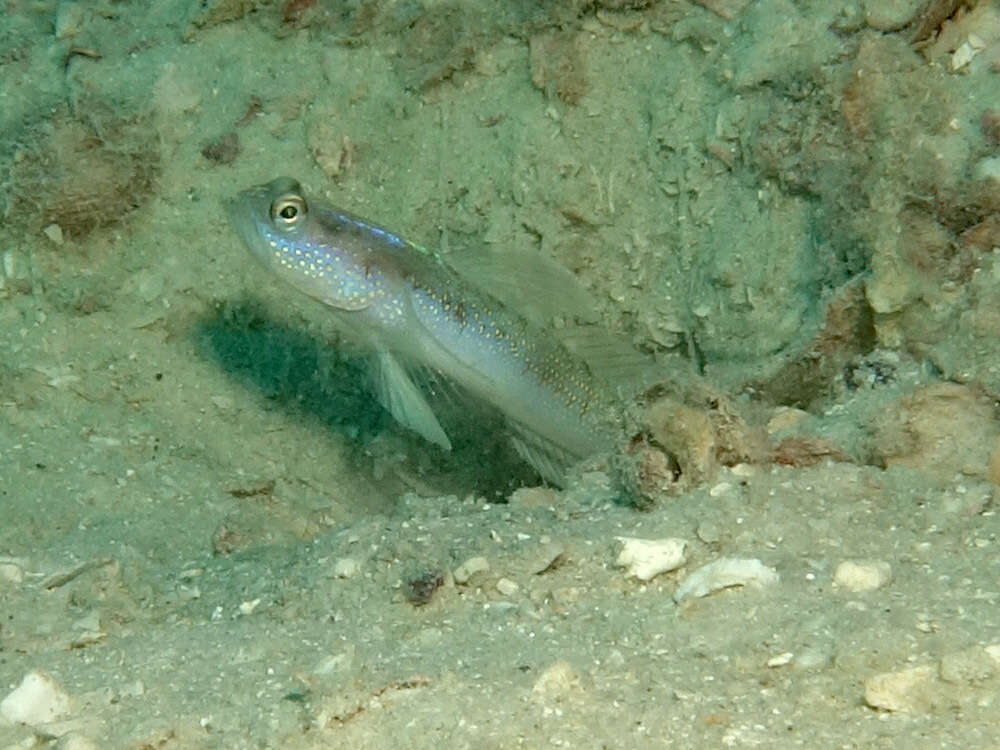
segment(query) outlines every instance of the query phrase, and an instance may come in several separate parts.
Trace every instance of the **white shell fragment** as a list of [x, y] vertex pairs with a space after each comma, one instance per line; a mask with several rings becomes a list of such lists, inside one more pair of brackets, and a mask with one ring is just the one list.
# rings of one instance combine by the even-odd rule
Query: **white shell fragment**
[[788, 665], [794, 660], [794, 653], [790, 652], [784, 652], [774, 656], [767, 660], [766, 665], [769, 668], [775, 668]]
[[974, 34], [970, 34], [966, 40], [952, 53], [951, 60], [951, 67], [952, 71], [957, 71], [968, 65], [979, 52], [983, 50], [986, 45], [982, 39]]
[[673, 598], [677, 602], [687, 598], [696, 598], [705, 596], [715, 591], [728, 587], [752, 585], [758, 587], [777, 583], [781, 579], [776, 570], [766, 566], [758, 559], [722, 558], [699, 568], [682, 581], [674, 593]]
[[649, 540], [627, 537], [617, 537], [624, 544], [617, 559], [617, 565], [627, 569], [626, 574], [634, 577], [641, 581], [649, 581], [658, 574], [676, 569], [685, 563], [687, 542], [678, 538], [670, 538], [655, 540]]
[[22, 723], [31, 726], [43, 725], [51, 722], [69, 711], [70, 707], [70, 697], [53, 677], [41, 671], [32, 671], [25, 675], [20, 684], [0, 702], [0, 716], [14, 723]]

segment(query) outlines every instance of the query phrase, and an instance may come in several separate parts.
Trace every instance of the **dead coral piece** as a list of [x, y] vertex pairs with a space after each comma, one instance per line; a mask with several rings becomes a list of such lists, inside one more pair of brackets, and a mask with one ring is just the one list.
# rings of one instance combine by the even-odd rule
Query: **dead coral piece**
[[635, 468], [637, 489], [641, 498], [652, 498], [668, 491], [673, 487], [679, 476], [680, 470], [675, 461], [665, 452], [643, 441], [634, 441], [629, 452], [636, 457], [636, 463]]
[[230, 131], [205, 146], [201, 151], [202, 156], [212, 163], [220, 165], [232, 164], [240, 153], [240, 146], [238, 134], [234, 131]]
[[[950, 121], [958, 110], [954, 89], [947, 77], [940, 74], [929, 74], [921, 58], [895, 37], [864, 35], [862, 39], [851, 75], [843, 90], [841, 101], [841, 110], [851, 135], [862, 138], [890, 138], [901, 147], [912, 148], [912, 139], [919, 134], [948, 134]], [[927, 106], [929, 101], [935, 101], [935, 107]]]
[[916, 44], [927, 40], [937, 35], [941, 28], [942, 24], [958, 12], [960, 8], [971, 6], [970, 0], [930, 0], [917, 22], [911, 40]]
[[994, 109], [989, 109], [984, 111], [981, 117], [980, 124], [983, 135], [992, 146], [1000, 146], [1000, 112]]
[[190, 25], [185, 33], [185, 41], [189, 41], [194, 37], [196, 29], [210, 28], [214, 26], [240, 19], [251, 12], [266, 4], [263, 0], [203, 0], [197, 7], [190, 20]]
[[864, 700], [867, 705], [880, 711], [947, 715], [971, 710], [991, 700], [997, 689], [998, 669], [997, 655], [1000, 651], [1000, 645], [995, 643], [985, 646], [975, 645], [965, 649], [944, 654], [938, 663], [871, 675], [864, 683]]
[[875, 674], [864, 681], [864, 699], [866, 704], [872, 708], [884, 711], [911, 713], [929, 711], [934, 705], [935, 670], [933, 666], [927, 665], [894, 672]]
[[402, 54], [399, 60], [400, 72], [410, 85], [421, 90], [427, 90], [449, 79], [458, 71], [472, 69], [477, 49], [483, 48], [496, 32], [487, 20], [480, 17], [476, 11], [470, 7], [446, 5], [431, 5], [403, 33], [401, 49]]
[[682, 476], [689, 485], [698, 485], [711, 479], [718, 470], [715, 433], [706, 413], [678, 402], [666, 396], [651, 407], [648, 420], [651, 431], [655, 439], [677, 457]]
[[355, 160], [356, 146], [349, 136], [338, 129], [339, 120], [335, 112], [328, 110], [316, 114], [313, 118], [308, 130], [308, 145], [316, 163], [328, 178], [335, 179], [346, 175], [351, 169]]
[[[665, 448], [667, 455], [675, 457], [679, 467], [680, 481], [685, 486], [694, 486], [713, 479], [720, 466], [730, 466], [739, 463], [756, 463], [761, 459], [763, 438], [748, 426], [732, 404], [723, 396], [705, 386], [693, 386], [688, 391], [683, 402], [671, 396], [664, 396], [650, 406], [646, 422], [655, 443]], [[671, 480], [675, 478], [676, 470], [671, 464], [666, 463], [661, 467], [664, 474], [668, 472]], [[648, 470], [648, 465], [640, 468]]]
[[896, 36], [864, 36], [850, 80], [844, 89], [841, 104], [845, 121], [861, 153], [869, 159], [856, 193], [867, 205], [850, 220], [859, 239], [871, 252], [866, 296], [875, 314], [876, 336], [884, 348], [905, 349], [920, 355], [953, 339], [962, 308], [968, 301], [966, 289], [982, 256], [970, 245], [959, 244], [957, 235], [1000, 209], [1000, 195], [994, 180], [980, 177], [969, 166], [975, 155], [972, 142], [957, 124], [973, 114], [957, 95], [956, 76], [946, 72], [943, 65], [929, 66]]
[[899, 311], [920, 297], [933, 298], [937, 295], [942, 278], [951, 278], [948, 262], [954, 254], [951, 236], [932, 216], [915, 209], [904, 209], [898, 213], [896, 222], [887, 226], [880, 232], [874, 247], [876, 251], [872, 261], [873, 273], [867, 287], [867, 297], [875, 313], [889, 313]]
[[715, 13], [727, 21], [734, 20], [744, 11], [750, 0], [694, 0], [700, 5]]
[[811, 436], [794, 436], [783, 439], [772, 453], [772, 460], [777, 464], [794, 467], [800, 467], [811, 466], [826, 460], [831, 460], [835, 462], [846, 462], [850, 460], [848, 456], [831, 442], [822, 438]]
[[986, 72], [992, 69], [1000, 59], [1000, 8], [995, 3], [980, 2], [968, 12], [961, 11], [943, 23], [936, 37], [920, 47], [921, 54], [929, 61], [935, 62], [950, 71]]
[[588, 90], [584, 63], [577, 34], [571, 30], [562, 32], [538, 34], [532, 37], [529, 42], [530, 52], [531, 77], [534, 85], [547, 94], [555, 94], [564, 102], [571, 105], [578, 103]]
[[282, 23], [287, 24], [296, 25], [302, 23], [304, 16], [314, 8], [317, 4], [317, 0], [285, 0], [281, 7], [280, 15]]
[[122, 118], [103, 112], [86, 120], [60, 115], [54, 118], [38, 143], [25, 149], [12, 170], [8, 200], [12, 223], [21, 223], [24, 231], [33, 233], [57, 224], [66, 240], [80, 241], [96, 229], [120, 224], [150, 196], [159, 168], [159, 155], [152, 131], [140, 118]]
[[876, 448], [887, 466], [904, 466], [920, 470], [937, 479], [951, 481], [956, 474], [990, 478], [991, 451], [1000, 432], [994, 401], [977, 387], [952, 383], [940, 383], [920, 390], [901, 399], [891, 406], [877, 428]]
[[926, 4], [925, 0], [867, 0], [864, 7], [864, 13], [865, 23], [871, 28], [882, 32], [897, 31], [911, 25]]
[[603, 10], [619, 12], [619, 11], [640, 10], [647, 8], [656, 0], [598, 0], [597, 5]]
[[807, 407], [815, 400], [828, 394], [835, 378], [853, 357], [870, 351], [874, 345], [875, 335], [872, 311], [865, 297], [865, 286], [859, 281], [851, 281], [838, 289], [826, 303], [823, 325], [808, 345], [792, 360], [785, 365], [769, 380], [756, 386], [761, 393], [775, 403]]
[[236, 127], [242, 128], [254, 121], [263, 110], [263, 102], [257, 95], [251, 95], [245, 112], [241, 118], [235, 123]]
[[960, 243], [963, 248], [980, 253], [990, 252], [994, 247], [1000, 247], [1000, 214], [992, 214], [963, 232], [960, 236]]

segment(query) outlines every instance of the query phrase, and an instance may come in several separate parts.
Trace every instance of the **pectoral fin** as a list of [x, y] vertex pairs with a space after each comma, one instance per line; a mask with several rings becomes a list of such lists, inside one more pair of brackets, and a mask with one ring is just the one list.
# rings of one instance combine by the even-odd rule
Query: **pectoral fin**
[[416, 432], [429, 441], [438, 445], [447, 450], [451, 450], [451, 444], [422, 392], [396, 358], [387, 352], [379, 352], [375, 357], [374, 378], [375, 390], [380, 402], [400, 424]]

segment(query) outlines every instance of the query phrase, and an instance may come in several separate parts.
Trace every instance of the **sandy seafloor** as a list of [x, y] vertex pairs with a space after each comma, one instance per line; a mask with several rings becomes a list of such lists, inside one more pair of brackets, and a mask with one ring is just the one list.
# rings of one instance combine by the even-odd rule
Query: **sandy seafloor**
[[[2, 748], [1000, 747], [1000, 531], [996, 513], [1000, 377], [1000, 9], [984, 0], [944, 21], [946, 3], [807, 0], [511, 3], [3, 0], [0, 16], [0, 689]], [[281, 174], [294, 174], [314, 193], [450, 254], [477, 246], [535, 248], [569, 267], [593, 294], [601, 324], [656, 358], [667, 382], [700, 381], [685, 395], [660, 387], [642, 401], [659, 437], [649, 456], [675, 455], [678, 468], [643, 512], [610, 501], [597, 472], [581, 472], [567, 490], [524, 489], [540, 482], [505, 446], [504, 434], [476, 418], [455, 424], [451, 456], [396, 427], [369, 394], [357, 354], [341, 349], [324, 311], [279, 286], [252, 262], [227, 224], [220, 199]], [[674, 601], [678, 584], [703, 565], [725, 558], [757, 559], [781, 580]], [[641, 583], [616, 564], [623, 537], [686, 540], [686, 564]], [[17, 688], [28, 674], [42, 673], [54, 703], [25, 700]], [[856, 588], [836, 570], [857, 560], [874, 588]], [[455, 569], [479, 556], [489, 568], [456, 583]]]

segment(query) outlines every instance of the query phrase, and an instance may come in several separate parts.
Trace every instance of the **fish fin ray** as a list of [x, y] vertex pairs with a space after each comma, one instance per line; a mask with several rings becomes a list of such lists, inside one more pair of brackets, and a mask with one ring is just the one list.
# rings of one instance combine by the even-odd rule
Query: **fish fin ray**
[[552, 332], [565, 347], [585, 362], [592, 372], [598, 377], [626, 394], [637, 393], [658, 380], [662, 375], [662, 368], [657, 365], [655, 358], [638, 350], [626, 339], [594, 326], [569, 326]]
[[507, 420], [512, 431], [511, 441], [518, 455], [529, 464], [548, 482], [559, 487], [566, 485], [568, 469], [580, 459], [552, 442], [516, 422]]
[[452, 253], [447, 256], [447, 264], [465, 280], [499, 300], [509, 308], [516, 311], [536, 325], [546, 325], [556, 316], [577, 317], [588, 320], [593, 318], [596, 304], [592, 296], [569, 269], [539, 251], [519, 250], [499, 251], [485, 248]]
[[381, 351], [376, 354], [373, 379], [376, 393], [380, 402], [400, 424], [418, 433], [427, 440], [440, 446], [446, 450], [451, 450], [451, 443], [421, 390], [397, 359], [389, 352]]

